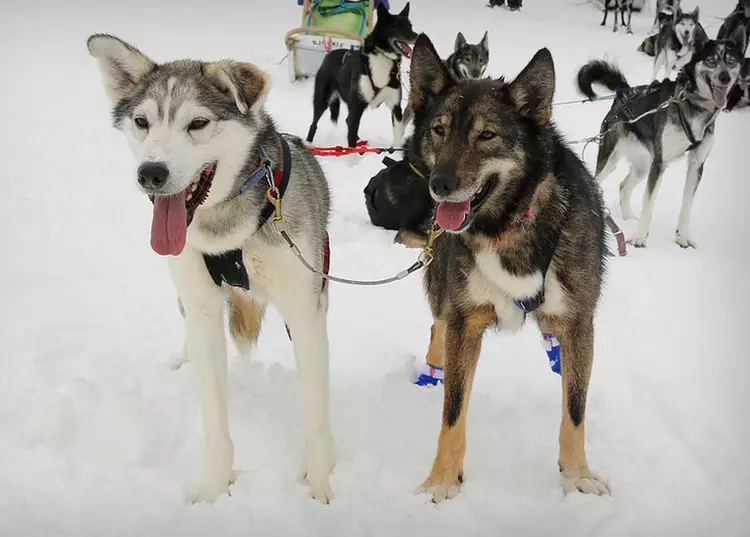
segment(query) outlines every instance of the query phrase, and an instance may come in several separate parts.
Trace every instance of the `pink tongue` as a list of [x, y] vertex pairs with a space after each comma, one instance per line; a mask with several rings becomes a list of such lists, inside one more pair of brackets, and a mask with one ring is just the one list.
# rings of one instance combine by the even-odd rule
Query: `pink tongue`
[[716, 106], [722, 107], [726, 105], [727, 97], [727, 92], [725, 88], [720, 89], [714, 88], [713, 91], [713, 95]]
[[436, 212], [436, 221], [441, 228], [448, 230], [456, 230], [461, 226], [470, 211], [470, 200], [460, 203], [442, 202], [438, 204]]
[[158, 255], [179, 255], [185, 247], [187, 231], [187, 220], [186, 195], [184, 191], [171, 196], [155, 196], [154, 203], [151, 236], [151, 247]]

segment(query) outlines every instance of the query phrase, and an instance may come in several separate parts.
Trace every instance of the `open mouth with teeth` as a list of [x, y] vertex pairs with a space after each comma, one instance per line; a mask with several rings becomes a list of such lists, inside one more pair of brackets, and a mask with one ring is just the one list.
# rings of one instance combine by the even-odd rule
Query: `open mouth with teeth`
[[207, 198], [216, 170], [216, 162], [206, 163], [201, 170], [197, 181], [191, 182], [189, 186], [176, 194], [165, 196], [149, 196], [154, 204], [151, 234], [151, 247], [158, 255], [180, 255], [186, 244], [187, 228], [191, 222], [195, 211]]
[[412, 52], [412, 48], [407, 42], [399, 40], [393, 40], [393, 47], [399, 52], [407, 58], [411, 58]]
[[478, 211], [487, 198], [491, 189], [490, 182], [494, 180], [492, 178], [484, 183], [474, 195], [462, 202], [452, 202], [446, 201], [438, 202], [435, 215], [436, 223], [442, 228], [449, 231], [458, 232], [467, 228], [473, 220]]

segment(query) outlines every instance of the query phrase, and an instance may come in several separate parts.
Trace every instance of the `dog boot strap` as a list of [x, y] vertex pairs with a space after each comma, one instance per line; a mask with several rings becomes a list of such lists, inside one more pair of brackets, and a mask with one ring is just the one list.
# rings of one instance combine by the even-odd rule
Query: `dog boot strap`
[[542, 334], [542, 344], [548, 357], [551, 370], [559, 375], [561, 374], [560, 368], [561, 358], [561, 348], [558, 340], [553, 334]]
[[444, 372], [443, 368], [433, 366], [425, 362], [417, 367], [413, 377], [413, 383], [419, 386], [434, 386], [444, 382]]

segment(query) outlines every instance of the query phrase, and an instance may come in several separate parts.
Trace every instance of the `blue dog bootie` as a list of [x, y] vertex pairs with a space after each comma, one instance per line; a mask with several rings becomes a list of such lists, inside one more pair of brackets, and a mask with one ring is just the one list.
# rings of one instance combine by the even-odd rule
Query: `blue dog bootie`
[[553, 334], [542, 334], [542, 344], [548, 357], [551, 370], [559, 375], [561, 374], [560, 368], [561, 354], [561, 348], [558, 340]]
[[418, 386], [435, 386], [444, 382], [444, 372], [443, 368], [433, 366], [425, 362], [426, 363], [416, 366], [412, 382]]

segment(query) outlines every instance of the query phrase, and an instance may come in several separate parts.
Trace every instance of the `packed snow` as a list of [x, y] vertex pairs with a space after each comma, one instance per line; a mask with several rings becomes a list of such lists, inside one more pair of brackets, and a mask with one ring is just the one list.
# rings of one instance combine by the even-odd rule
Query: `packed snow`
[[[122, 134], [113, 129], [97, 65], [85, 47], [88, 34], [105, 31], [131, 42], [156, 61], [190, 57], [213, 60], [229, 57], [254, 62], [272, 76], [273, 84], [266, 106], [282, 131], [304, 136], [311, 118], [312, 81], [288, 81], [283, 34], [300, 24], [301, 10], [293, 0], [126, 2], [4, 0], [0, 9], [2, 209], [3, 240], [0, 381], [0, 535], [114, 535], [451, 535], [749, 536], [750, 361], [743, 342], [748, 298], [746, 201], [750, 196], [746, 155], [750, 110], [722, 114], [694, 208], [693, 231], [698, 249], [682, 250], [673, 241], [686, 169], [684, 158], [669, 167], [658, 198], [648, 246], [609, 260], [609, 272], [596, 323], [596, 353], [587, 414], [586, 440], [590, 467], [610, 481], [611, 498], [562, 493], [557, 470], [557, 441], [561, 408], [560, 378], [551, 372], [533, 322], [516, 335], [486, 336], [469, 410], [465, 483], [458, 498], [436, 505], [414, 491], [430, 471], [440, 425], [443, 388], [420, 388], [410, 383], [411, 367], [425, 357], [431, 321], [420, 275], [378, 289], [331, 284], [329, 320], [332, 422], [338, 457], [331, 481], [335, 499], [326, 507], [311, 499], [295, 477], [302, 451], [299, 383], [291, 346], [279, 316], [270, 308], [252, 361], [243, 360], [229, 346], [230, 424], [235, 447], [236, 485], [213, 505], [184, 502], [198, 481], [203, 443], [198, 392], [190, 363], [175, 372], [169, 367], [182, 344], [183, 328], [165, 261], [149, 248], [151, 205], [136, 189], [134, 161]], [[445, 58], [459, 30], [474, 44], [489, 29], [490, 75], [514, 77], [540, 47], [550, 47], [557, 69], [556, 100], [575, 99], [574, 73], [593, 57], [616, 61], [633, 84], [650, 80], [651, 59], [635, 50], [653, 22], [652, 9], [633, 15], [634, 36], [600, 27], [601, 9], [589, 1], [527, 0], [521, 13], [485, 8], [485, 0], [411, 0], [414, 30], [428, 33]], [[320, 159], [332, 189], [332, 274], [373, 279], [392, 275], [413, 263], [417, 252], [392, 243], [394, 233], [370, 225], [361, 190], [382, 165], [380, 156]], [[553, 117], [571, 141], [595, 134], [610, 103], [558, 106]], [[376, 146], [391, 144], [390, 116], [384, 107], [365, 114], [359, 136]], [[704, 25], [712, 37], [735, 0], [711, 0], [701, 4]], [[606, 201], [627, 234], [634, 232], [636, 221], [621, 221], [616, 187], [626, 170], [623, 165], [605, 185]], [[345, 122], [335, 128], [325, 115], [315, 144], [346, 144]], [[592, 169], [598, 148], [589, 146], [584, 159]], [[392, 11], [401, 11], [403, 0], [391, 0]], [[639, 211], [641, 184], [633, 199]]]

